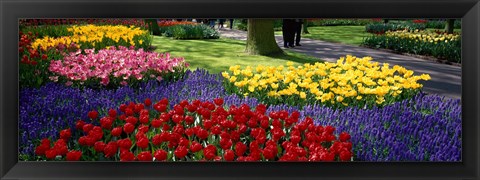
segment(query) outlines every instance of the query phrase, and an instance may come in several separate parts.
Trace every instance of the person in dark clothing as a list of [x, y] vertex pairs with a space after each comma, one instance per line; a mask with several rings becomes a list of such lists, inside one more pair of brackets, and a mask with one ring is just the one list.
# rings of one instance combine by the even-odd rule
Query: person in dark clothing
[[301, 46], [300, 42], [301, 38], [302, 29], [303, 19], [295, 19], [295, 25], [294, 29], [295, 43], [296, 46]]
[[282, 30], [283, 38], [284, 42], [284, 46], [285, 48], [294, 47], [294, 43], [295, 27], [295, 20], [293, 19], [283, 19]]
[[229, 19], [230, 23], [230, 29], [234, 28], [233, 27], [233, 25], [234, 19]]
[[219, 19], [219, 25], [218, 23], [219, 28], [218, 26], [219, 29], [223, 29], [224, 25], [224, 22], [227, 20], [225, 19]]

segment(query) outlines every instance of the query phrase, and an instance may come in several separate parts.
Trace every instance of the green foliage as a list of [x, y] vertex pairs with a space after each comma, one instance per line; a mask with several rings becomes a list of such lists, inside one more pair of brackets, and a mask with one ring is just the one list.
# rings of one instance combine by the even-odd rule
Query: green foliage
[[[444, 20], [430, 20], [425, 23], [426, 27], [427, 28], [440, 29], [444, 29], [446, 24], [446, 21]], [[461, 28], [461, 20], [455, 20], [454, 24], [454, 28], [457, 29]]]
[[34, 34], [38, 38], [42, 38], [47, 36], [49, 37], [53, 37], [70, 36], [74, 34], [66, 29], [71, 25], [42, 25], [40, 26], [25, 26], [20, 28], [20, 31], [24, 33], [24, 34], [28, 34], [30, 32]]
[[[123, 39], [118, 39], [120, 40], [116, 41], [110, 38], [104, 37], [101, 42], [92, 43], [90, 42], [80, 42], [79, 44], [81, 45], [81, 49], [88, 49], [95, 48], [95, 52], [101, 49], [104, 49], [110, 46], [117, 46], [115, 47], [121, 46], [128, 47], [132, 46], [132, 44]], [[147, 50], [150, 48], [153, 38], [153, 36], [147, 33], [140, 35], [134, 37], [133, 40], [135, 49], [143, 48], [143, 49]]]
[[445, 27], [446, 22], [444, 21], [435, 20], [431, 21], [428, 21], [424, 24], [426, 24], [426, 28], [440, 29], [444, 29]]
[[424, 30], [426, 27], [426, 25], [424, 24], [418, 24], [410, 22], [404, 21], [405, 22], [395, 23], [386, 23], [388, 24], [381, 23], [377, 23], [367, 24], [365, 27], [366, 32], [377, 34], [382, 34], [386, 32], [387, 31], [392, 31], [408, 29], [409, 30], [416, 30], [416, 29], [420, 30]]
[[245, 19], [242, 19], [235, 21], [235, 23], [234, 23], [236, 28], [240, 30], [246, 31], [248, 27], [248, 21]]
[[159, 29], [159, 27], [157, 23], [157, 20], [155, 19], [145, 19], [145, 23], [148, 24], [150, 33], [152, 33], [154, 35], [161, 35], [161, 33]]
[[[20, 59], [25, 56], [30, 57], [29, 60], [37, 63], [34, 65], [22, 63], [19, 63], [19, 82], [20, 88], [29, 87], [39, 87], [50, 81], [49, 78], [52, 74], [48, 69], [50, 63], [50, 59], [63, 59], [63, 53], [67, 53], [69, 50], [60, 51], [56, 49], [51, 49], [47, 51], [38, 51], [39, 56], [31, 56], [31, 53], [27, 50], [25, 50], [19, 54]], [[44, 59], [40, 58], [45, 54], [49, 59]]]
[[423, 55], [432, 56], [441, 59], [445, 59], [451, 62], [460, 63], [461, 61], [461, 40], [450, 41], [447, 43], [442, 42], [440, 43], [434, 43], [422, 41], [418, 41], [411, 39], [406, 38], [390, 37], [383, 35], [372, 35], [372, 36], [365, 38], [363, 44], [364, 45], [369, 47], [378, 48], [390, 49], [399, 52], [409, 53], [419, 55]]
[[370, 19], [317, 19], [315, 20], [310, 20], [306, 22], [308, 22], [308, 26], [350, 26], [355, 25], [362, 26], [374, 22], [374, 20]]
[[162, 28], [166, 37], [172, 37], [176, 39], [218, 39], [219, 37], [219, 33], [215, 30], [203, 24], [192, 25], [188, 24], [183, 24], [185, 25], [178, 25]]
[[461, 28], [461, 20], [455, 20], [454, 24], [454, 28], [459, 29]]
[[274, 31], [281, 31], [282, 29], [282, 23], [283, 25], [282, 20], [283, 19], [277, 19], [275, 20], [274, 21]]

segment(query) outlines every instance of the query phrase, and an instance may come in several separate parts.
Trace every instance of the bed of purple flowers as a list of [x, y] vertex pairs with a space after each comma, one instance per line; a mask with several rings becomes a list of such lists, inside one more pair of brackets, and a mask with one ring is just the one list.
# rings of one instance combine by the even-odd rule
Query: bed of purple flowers
[[[283, 105], [272, 105], [267, 107], [267, 112], [285, 109], [291, 112], [298, 110], [302, 119], [307, 116], [312, 117], [317, 125], [330, 125], [336, 127], [338, 132], [348, 132], [351, 136], [351, 141], [353, 145], [354, 161], [461, 161], [461, 141], [461, 104], [460, 100], [447, 99], [436, 95], [428, 95], [420, 93], [413, 98], [379, 108], [367, 109], [352, 107], [341, 109], [334, 109], [317, 105], [308, 105], [302, 108]], [[205, 70], [197, 70], [195, 71], [187, 71], [183, 78], [174, 82], [151, 80], [135, 87], [125, 86], [114, 89], [95, 89], [70, 87], [57, 83], [48, 83], [38, 88], [22, 88], [20, 92], [19, 123], [19, 146], [20, 160], [37, 160], [35, 154], [35, 146], [39, 144], [41, 139], [49, 137], [56, 140], [60, 130], [67, 128], [75, 129], [75, 122], [81, 118], [90, 124], [86, 112], [96, 109], [101, 116], [107, 115], [109, 109], [119, 107], [120, 104], [131, 102], [143, 102], [147, 97], [156, 102], [164, 98], [168, 98], [171, 107], [183, 100], [191, 100], [195, 99], [211, 101], [216, 98], [222, 97], [226, 106], [241, 104], [245, 103], [253, 107], [259, 104], [258, 100], [253, 98], [240, 98], [235, 95], [228, 95], [223, 86], [223, 77], [218, 74], [210, 74]], [[73, 131], [72, 136], [77, 139], [80, 133]], [[96, 125], [100, 122], [90, 122]]]

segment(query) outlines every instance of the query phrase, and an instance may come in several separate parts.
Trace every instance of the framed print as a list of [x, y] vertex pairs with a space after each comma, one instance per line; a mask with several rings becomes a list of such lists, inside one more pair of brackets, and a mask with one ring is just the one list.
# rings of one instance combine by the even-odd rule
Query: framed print
[[112, 178], [129, 179], [208, 178], [245, 179], [249, 178], [292, 179], [318, 178], [335, 179], [478, 179], [478, 102], [479, 16], [480, 4], [476, 1], [337, 1], [271, 1], [178, 1], [174, 2], [158, 1], [133, 2], [129, 1], [2, 1], [2, 24], [1, 133], [1, 179], [61, 179]]

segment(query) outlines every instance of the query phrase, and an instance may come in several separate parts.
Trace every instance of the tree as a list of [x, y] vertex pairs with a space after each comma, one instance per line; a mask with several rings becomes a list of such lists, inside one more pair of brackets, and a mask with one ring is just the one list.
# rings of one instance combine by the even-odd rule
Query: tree
[[454, 25], [455, 19], [447, 19], [446, 25], [445, 27], [445, 31], [450, 34], [453, 33], [454, 29]]
[[303, 27], [302, 33], [305, 34], [309, 34], [308, 27], [308, 20], [306, 19], [304, 19], [302, 29]]
[[149, 31], [153, 33], [153, 35], [161, 35], [161, 33], [157, 23], [156, 19], [145, 19], [145, 23], [148, 24], [149, 30]]
[[275, 40], [274, 31], [274, 19], [248, 19], [248, 26], [247, 30], [248, 32], [247, 36], [246, 51], [247, 53], [257, 55], [271, 55], [283, 53], [283, 52], [277, 44]]

